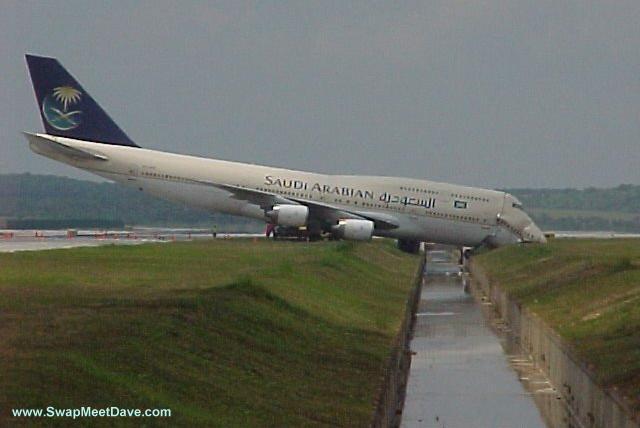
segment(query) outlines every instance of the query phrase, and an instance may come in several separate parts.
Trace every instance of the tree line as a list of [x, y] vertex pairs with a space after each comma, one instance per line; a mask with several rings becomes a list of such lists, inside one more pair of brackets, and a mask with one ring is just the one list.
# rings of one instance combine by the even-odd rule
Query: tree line
[[184, 227], [211, 227], [216, 226], [230, 230], [261, 230], [263, 226], [261, 222], [241, 217], [208, 212], [161, 200], [134, 189], [108, 182], [95, 182], [50, 175], [38, 175], [26, 173], [0, 175], [0, 216], [17, 222], [32, 223], [36, 220], [59, 221], [66, 224], [73, 220], [84, 225], [93, 224], [99, 228], [101, 223], [146, 226]]

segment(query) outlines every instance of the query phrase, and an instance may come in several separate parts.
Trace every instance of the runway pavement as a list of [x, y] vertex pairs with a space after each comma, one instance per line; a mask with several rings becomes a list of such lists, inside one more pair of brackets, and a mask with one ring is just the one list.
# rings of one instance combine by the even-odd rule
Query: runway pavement
[[[34, 251], [80, 247], [89, 247], [105, 245], [134, 245], [153, 242], [167, 242], [202, 239], [213, 239], [212, 233], [201, 229], [187, 229], [146, 228], [142, 229], [102, 231], [98, 230], [81, 230], [75, 231], [70, 235], [68, 230], [0, 230], [0, 252]], [[216, 239], [253, 238], [263, 238], [264, 234], [222, 233], [216, 233]]]

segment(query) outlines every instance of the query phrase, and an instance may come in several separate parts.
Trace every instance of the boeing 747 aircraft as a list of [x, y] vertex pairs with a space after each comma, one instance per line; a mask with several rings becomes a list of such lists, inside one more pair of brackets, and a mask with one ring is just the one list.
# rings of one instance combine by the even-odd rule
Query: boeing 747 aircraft
[[176, 154], [142, 148], [131, 140], [55, 58], [25, 55], [46, 133], [25, 133], [31, 149], [37, 153], [158, 197], [209, 210], [260, 219], [275, 225], [292, 226], [306, 226], [312, 235], [331, 234], [338, 238], [353, 240], [369, 240], [373, 236], [398, 238], [399, 248], [415, 253], [423, 241], [474, 247], [485, 245], [492, 247], [519, 242], [545, 242], [544, 235], [523, 210], [520, 202], [510, 194], [498, 191], [415, 179], [375, 176], [329, 175]]

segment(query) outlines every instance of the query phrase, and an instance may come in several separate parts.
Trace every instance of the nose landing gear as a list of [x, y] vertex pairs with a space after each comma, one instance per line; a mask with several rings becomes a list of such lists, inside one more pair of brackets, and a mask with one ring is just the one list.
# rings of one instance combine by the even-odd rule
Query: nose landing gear
[[463, 250], [463, 255], [465, 260], [470, 258], [473, 254], [473, 249], [471, 248], [467, 248]]

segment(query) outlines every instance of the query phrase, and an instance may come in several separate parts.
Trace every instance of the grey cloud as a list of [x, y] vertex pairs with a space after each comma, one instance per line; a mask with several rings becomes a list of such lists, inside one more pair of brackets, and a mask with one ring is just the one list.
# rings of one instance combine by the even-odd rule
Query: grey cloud
[[4, 2], [0, 16], [0, 95], [0, 172], [42, 172], [76, 176], [82, 174], [30, 153], [18, 131], [42, 129], [23, 61], [24, 51], [57, 56], [136, 141], [148, 148], [327, 172], [399, 175], [487, 186], [602, 186], [640, 182], [638, 135], [640, 130], [640, 50], [640, 3], [628, 1], [555, 2], [449, 1], [428, 2], [112, 2]]

